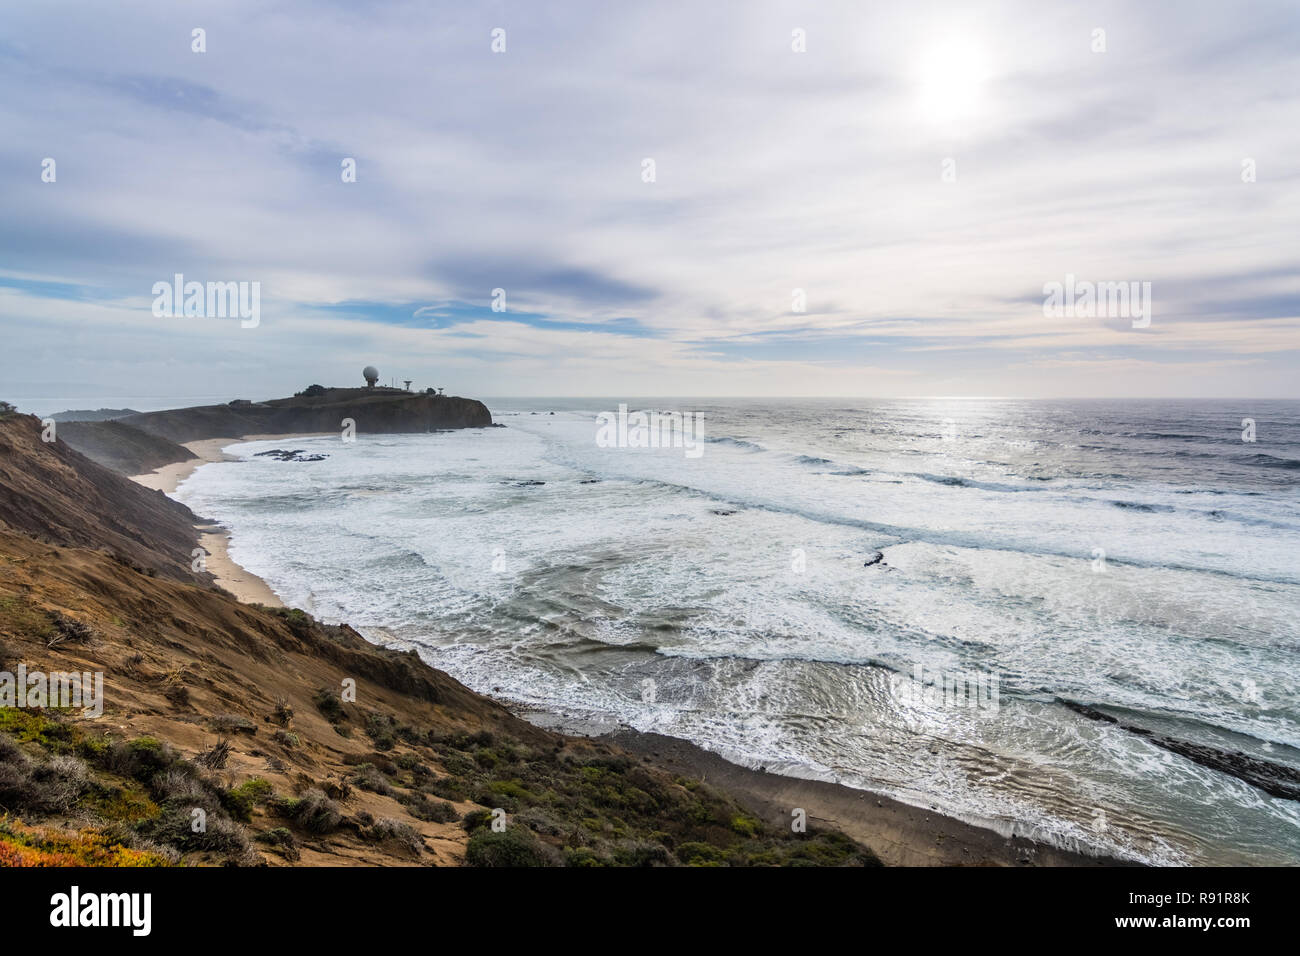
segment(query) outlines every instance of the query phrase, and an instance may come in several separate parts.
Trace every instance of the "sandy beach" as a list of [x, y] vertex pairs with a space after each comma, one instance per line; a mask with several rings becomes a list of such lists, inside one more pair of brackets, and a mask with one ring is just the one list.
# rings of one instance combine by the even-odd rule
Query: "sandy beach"
[[232, 456], [223, 455], [221, 448], [244, 439], [236, 438], [214, 438], [185, 443], [184, 447], [199, 457], [192, 459], [173, 463], [144, 474], [132, 476], [132, 480], [145, 487], [154, 490], [159, 490], [169, 495], [173, 494], [181, 482], [187, 478], [201, 465], [222, 460], [237, 460]]
[[[260, 604], [272, 607], [283, 607], [283, 603], [266, 582], [234, 562], [229, 555], [230, 531], [216, 524], [202, 523], [194, 525], [200, 537], [200, 544], [207, 553], [206, 568], [214, 576], [216, 583], [244, 603]], [[326, 433], [307, 434], [265, 434], [197, 440], [183, 444], [196, 458], [170, 464], [148, 473], [132, 476], [132, 480], [145, 487], [171, 496], [182, 482], [202, 465], [223, 460], [239, 460], [223, 453], [222, 449], [230, 444], [246, 441], [275, 440], [311, 437]]]

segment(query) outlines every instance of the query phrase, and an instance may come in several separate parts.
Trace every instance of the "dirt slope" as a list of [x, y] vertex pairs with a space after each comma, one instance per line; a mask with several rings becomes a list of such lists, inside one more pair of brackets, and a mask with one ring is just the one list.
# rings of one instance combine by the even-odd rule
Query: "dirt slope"
[[125, 475], [136, 475], [150, 472], [164, 465], [197, 457], [182, 445], [118, 421], [105, 420], [101, 421], [80, 421], [59, 423], [56, 428], [57, 436], [73, 448], [97, 463]]
[[122, 560], [173, 579], [211, 581], [209, 576], [191, 571], [195, 516], [184, 506], [155, 491], [145, 489], [123, 476], [90, 460], [63, 441], [43, 442], [40, 421], [33, 416], [12, 415], [0, 419], [0, 525], [53, 543], [108, 551]]

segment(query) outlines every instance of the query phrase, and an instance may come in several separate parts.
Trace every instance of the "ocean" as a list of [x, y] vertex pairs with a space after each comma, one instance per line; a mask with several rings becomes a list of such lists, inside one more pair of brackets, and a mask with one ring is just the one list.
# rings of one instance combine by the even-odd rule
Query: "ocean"
[[[1295, 401], [738, 400], [487, 400], [499, 428], [417, 435], [359, 436], [234, 444], [239, 461], [204, 465], [179, 488], [177, 498], [232, 530], [231, 556], [295, 605], [327, 621], [347, 621], [375, 641], [410, 647], [466, 684], [558, 726], [590, 730], [621, 725], [688, 739], [739, 764], [883, 793], [945, 814], [1074, 849], [1161, 864], [1300, 864], [1300, 804], [1188, 756], [1189, 748], [1238, 753], [1285, 776], [1300, 771], [1300, 403]], [[704, 436], [697, 448], [605, 447], [596, 420], [622, 402], [633, 408], [698, 414]], [[304, 449], [323, 461], [282, 461], [255, 454], [273, 448]]]

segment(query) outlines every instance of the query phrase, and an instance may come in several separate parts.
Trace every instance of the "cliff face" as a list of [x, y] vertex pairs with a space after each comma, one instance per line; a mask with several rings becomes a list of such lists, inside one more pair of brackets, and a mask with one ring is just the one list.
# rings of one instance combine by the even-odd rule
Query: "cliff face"
[[33, 416], [13, 415], [0, 419], [0, 525], [57, 545], [106, 551], [135, 566], [178, 580], [210, 582], [211, 577], [191, 572], [191, 551], [195, 546], [194, 515], [187, 507], [91, 461], [61, 439], [51, 443], [42, 442], [40, 421]]
[[168, 439], [116, 421], [109, 420], [64, 421], [57, 424], [57, 434], [60, 439], [87, 457], [99, 464], [125, 475], [136, 475], [152, 471], [167, 464], [192, 459], [197, 457], [185, 447]]
[[353, 419], [357, 434], [425, 432], [436, 429], [487, 427], [493, 425], [490, 411], [478, 400], [384, 389], [326, 389], [323, 395], [281, 399], [243, 404], [205, 406], [136, 414], [119, 420], [123, 423], [178, 443], [218, 437], [237, 437], [254, 434], [279, 434], [341, 431], [343, 419]]

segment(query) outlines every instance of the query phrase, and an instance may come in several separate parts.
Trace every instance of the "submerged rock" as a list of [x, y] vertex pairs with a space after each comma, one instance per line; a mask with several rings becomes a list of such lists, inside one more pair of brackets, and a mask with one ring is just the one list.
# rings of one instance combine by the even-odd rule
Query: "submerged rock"
[[271, 457], [281, 461], [308, 462], [324, 460], [329, 456], [322, 454], [314, 454], [308, 455], [301, 449], [288, 450], [280, 449], [274, 449], [254, 454], [256, 457]]
[[1264, 760], [1239, 751], [1225, 750], [1168, 736], [1143, 727], [1125, 722], [1095, 708], [1072, 701], [1060, 699], [1061, 703], [1073, 711], [1093, 720], [1114, 724], [1126, 731], [1144, 737], [1152, 743], [1205, 767], [1233, 776], [1273, 796], [1285, 799], [1300, 800], [1300, 771], [1293, 767]]

